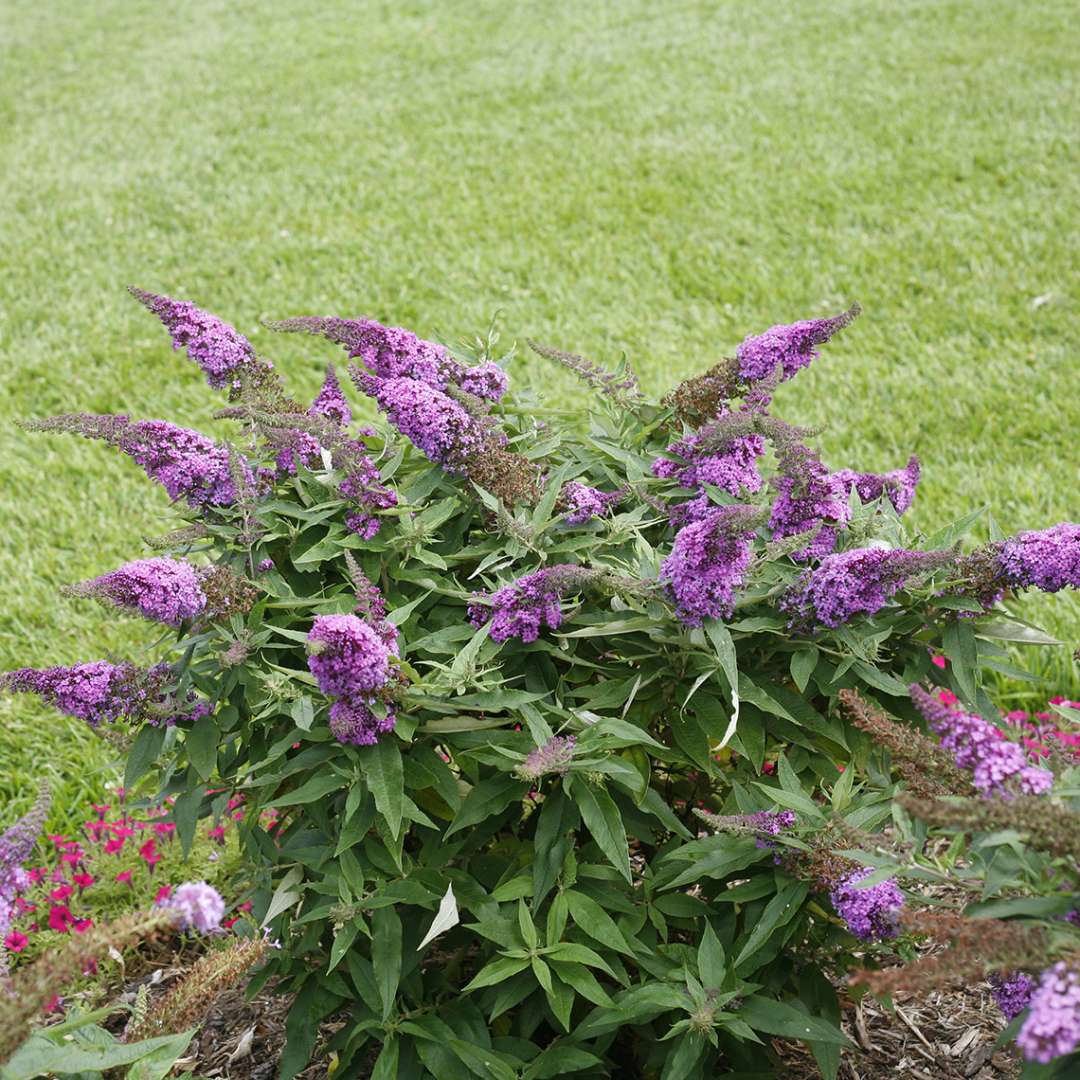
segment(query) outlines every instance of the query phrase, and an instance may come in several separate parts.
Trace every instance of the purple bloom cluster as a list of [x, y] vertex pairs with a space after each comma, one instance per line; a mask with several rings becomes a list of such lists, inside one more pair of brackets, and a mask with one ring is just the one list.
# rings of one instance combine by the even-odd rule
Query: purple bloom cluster
[[881, 474], [867, 473], [859, 473], [852, 470], [839, 470], [835, 475], [841, 477], [849, 493], [854, 487], [863, 503], [870, 503], [886, 494], [898, 515], [909, 509], [914, 499], [921, 472], [919, 460], [914, 454], [904, 468]]
[[[133, 422], [123, 433], [118, 443], [120, 449], [143, 467], [148, 477], [159, 482], [174, 501], [184, 498], [192, 508], [232, 506], [237, 500], [238, 494], [230, 465], [230, 452], [197, 432], [160, 420]], [[252, 474], [242, 459], [238, 459], [238, 466], [246, 481], [253, 482]]]
[[340, 460], [346, 475], [339, 488], [340, 494], [360, 505], [360, 510], [350, 513], [346, 518], [347, 527], [365, 539], [371, 539], [379, 530], [382, 521], [372, 512], [397, 506], [397, 494], [382, 482], [378, 469], [365, 451], [363, 444], [357, 440], [346, 444], [335, 458], [336, 462]]
[[991, 991], [996, 1003], [1006, 1019], [1011, 1021], [1028, 1007], [1035, 984], [1034, 980], [1028, 975], [1022, 972], [1014, 972], [1004, 977], [994, 972], [989, 977]]
[[211, 933], [219, 929], [225, 913], [225, 902], [217, 890], [204, 881], [184, 883], [175, 888], [170, 895], [156, 902], [155, 906], [175, 912], [179, 930], [191, 930], [204, 934]]
[[3, 942], [12, 921], [15, 898], [28, 885], [28, 877], [22, 866], [31, 856], [44, 826], [49, 810], [51, 801], [48, 788], [43, 785], [39, 795], [29, 812], [19, 819], [0, 836], [0, 974], [4, 973], [5, 965]]
[[598, 572], [576, 565], [562, 564], [546, 568], [524, 576], [492, 593], [488, 604], [474, 603], [469, 606], [469, 617], [474, 626], [480, 627], [491, 620], [491, 639], [499, 643], [516, 636], [525, 644], [536, 640], [543, 625], [554, 631], [563, 622], [560, 601], [563, 597], [579, 591], [598, 576]]
[[378, 735], [393, 730], [395, 718], [391, 709], [380, 718], [372, 708], [378, 691], [387, 684], [390, 676], [390, 650], [396, 640], [396, 633], [385, 623], [380, 623], [381, 634], [367, 622], [353, 614], [317, 616], [308, 635], [309, 651], [309, 667], [323, 693], [338, 698], [330, 709], [330, 729], [339, 742], [368, 746], [377, 741]]
[[575, 736], [554, 736], [545, 743], [530, 752], [522, 763], [515, 767], [515, 773], [520, 779], [530, 783], [535, 783], [545, 775], [552, 774], [564, 775], [568, 771], [573, 759], [576, 742]]
[[325, 378], [321, 388], [308, 410], [309, 415], [324, 417], [345, 428], [352, 422], [352, 411], [343, 392], [333, 364], [327, 366]]
[[707, 511], [700, 519], [680, 529], [675, 538], [672, 551], [661, 565], [661, 573], [675, 601], [677, 616], [688, 626], [699, 626], [705, 618], [726, 618], [733, 608], [735, 591], [742, 583], [750, 563], [752, 552], [753, 526], [758, 516], [755, 509], [736, 506], [716, 506]]
[[480, 424], [459, 404], [437, 388], [416, 379], [404, 377], [382, 379], [365, 375], [354, 367], [353, 374], [359, 388], [373, 397], [392, 425], [432, 461], [452, 472], [463, 472], [469, 457], [484, 446], [487, 436]]
[[750, 434], [728, 440], [721, 451], [703, 449], [700, 445], [700, 436], [691, 435], [666, 447], [665, 456], [657, 459], [652, 464], [653, 475], [665, 479], [672, 479], [684, 488], [696, 490], [697, 494], [693, 499], [673, 507], [670, 516], [673, 524], [678, 527], [701, 519], [713, 505], [707, 492], [707, 487], [714, 487], [736, 497], [761, 491], [763, 482], [757, 466], [758, 459], [765, 453], [766, 443], [762, 434]]
[[492, 361], [479, 365], [464, 369], [459, 380], [460, 389], [482, 399], [497, 402], [504, 396], [509, 386], [509, 379], [505, 371]]
[[188, 357], [199, 365], [205, 374], [210, 388], [221, 389], [230, 385], [241, 368], [256, 363], [254, 350], [249, 341], [231, 326], [213, 315], [200, 309], [190, 302], [176, 300], [132, 287], [130, 292], [152, 312], [159, 317], [171, 335], [174, 350], [186, 349]]
[[779, 540], [808, 532], [816, 527], [818, 531], [808, 546], [792, 556], [798, 559], [822, 558], [834, 549], [839, 528], [847, 524], [851, 516], [849, 501], [850, 487], [842, 473], [831, 473], [809, 448], [795, 442], [780, 453], [780, 471], [773, 481], [778, 494], [773, 504], [769, 523], [774, 539]]
[[1054, 777], [1052, 771], [1028, 764], [1024, 748], [1007, 739], [1004, 732], [981, 717], [950, 707], [918, 685], [914, 683], [909, 689], [912, 700], [931, 728], [941, 739], [941, 745], [953, 754], [958, 767], [972, 772], [972, 784], [987, 797], [1011, 798], [1014, 794], [1035, 795], [1043, 794], [1053, 787]]
[[1044, 530], [1025, 532], [1000, 544], [997, 559], [1004, 583], [1013, 588], [1034, 587], [1051, 594], [1067, 587], [1080, 588], [1080, 524], [1064, 522]]
[[873, 868], [865, 867], [857, 870], [843, 879], [830, 893], [830, 899], [838, 914], [843, 918], [854, 935], [864, 940], [875, 940], [895, 936], [899, 911], [904, 906], [904, 898], [898, 887], [891, 878], [865, 888], [857, 888], [858, 883], [873, 874]]
[[168, 665], [159, 665], [148, 670], [137, 668], [129, 663], [115, 664], [101, 660], [65, 667], [39, 669], [23, 668], [0, 675], [0, 691], [34, 693], [65, 714], [85, 721], [92, 727], [123, 718], [142, 718], [150, 705], [161, 701], [162, 687], [170, 672]]
[[594, 518], [604, 516], [610, 508], [618, 504], [626, 494], [622, 490], [611, 493], [606, 493], [578, 481], [572, 481], [565, 484], [560, 494], [568, 509], [564, 519], [568, 525], [578, 525], [583, 524]]
[[850, 324], [859, 312], [857, 306], [833, 318], [805, 320], [788, 325], [776, 325], [759, 335], [747, 337], [738, 348], [736, 354], [739, 364], [739, 373], [743, 380], [751, 383], [766, 379], [773, 375], [779, 364], [782, 372], [781, 380], [790, 379], [801, 369], [807, 366], [818, 355], [815, 346], [825, 343], [838, 331]]
[[1080, 1046], [1080, 975], [1060, 961], [1043, 973], [1031, 997], [1028, 1016], [1022, 1025], [1017, 1037], [1017, 1044], [1026, 1060], [1045, 1064], [1074, 1051]]
[[207, 599], [200, 582], [201, 576], [198, 570], [186, 562], [165, 557], [134, 561], [106, 574], [72, 587], [71, 591], [81, 595], [91, 595], [105, 599], [118, 606], [135, 609], [146, 618], [173, 626], [196, 616], [206, 608]]
[[893, 550], [865, 548], [825, 556], [816, 568], [806, 572], [781, 602], [781, 606], [799, 620], [836, 628], [858, 614], [873, 615], [887, 604], [912, 576], [941, 567], [953, 559], [948, 553], [924, 553], [899, 549]]

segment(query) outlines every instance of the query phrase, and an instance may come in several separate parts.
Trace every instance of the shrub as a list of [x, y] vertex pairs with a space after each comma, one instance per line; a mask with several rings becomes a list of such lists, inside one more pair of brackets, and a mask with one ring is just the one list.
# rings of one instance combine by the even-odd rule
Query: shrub
[[[887, 873], [865, 870], [868, 836], [899, 820], [888, 758], [838, 701], [848, 691], [925, 731], [908, 687], [942, 683], [985, 723], [997, 719], [980, 673], [1009, 667], [1005, 643], [1033, 635], [998, 605], [1007, 592], [1080, 584], [1076, 525], [1028, 534], [959, 550], [981, 514], [921, 537], [902, 523], [919, 478], [918, 460], [883, 475], [826, 468], [801, 431], [769, 412], [773, 393], [858, 313], [773, 328], [655, 404], [645, 398], [626, 363], [613, 373], [575, 355], [535, 348], [577, 374], [595, 392], [587, 408], [567, 417], [527, 395], [511, 396], [494, 337], [452, 349], [367, 320], [300, 318], [274, 327], [320, 335], [346, 348], [352, 382], [384, 414], [390, 429], [351, 428], [352, 410], [332, 369], [311, 408], [292, 401], [273, 367], [228, 325], [187, 305], [136, 291], [229, 402], [218, 415], [239, 425], [233, 445], [161, 421], [73, 414], [28, 425], [102, 440], [130, 457], [167, 490], [188, 522], [158, 548], [191, 567], [153, 575], [142, 561], [75, 590], [169, 626], [169, 660], [149, 669], [104, 662], [6, 675], [8, 690], [29, 690], [94, 725], [120, 720], [132, 728], [127, 785], [157, 765], [182, 845], [237, 792], [247, 813], [240, 830], [256, 876], [254, 915], [284, 944], [261, 974], [296, 994], [281, 1075], [292, 1076], [308, 1061], [322, 1017], [344, 1014], [333, 1044], [344, 1075], [356, 1075], [376, 1053], [374, 1077], [611, 1075], [694, 1077], [780, 1067], [768, 1035], [806, 1041], [826, 1074], [835, 1077], [843, 1044], [835, 979], [901, 947], [903, 895]], [[1009, 797], [1042, 782], [1027, 762], [986, 782]], [[281, 816], [273, 835], [261, 823], [268, 808]]]

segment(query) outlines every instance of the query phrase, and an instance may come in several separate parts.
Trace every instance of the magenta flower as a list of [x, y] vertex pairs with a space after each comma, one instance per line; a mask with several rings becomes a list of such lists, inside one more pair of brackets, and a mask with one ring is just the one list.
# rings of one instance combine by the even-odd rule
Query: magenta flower
[[348, 745], [375, 745], [380, 735], [393, 731], [397, 719], [392, 708], [387, 708], [383, 716], [377, 716], [370, 706], [362, 700], [346, 697], [333, 702], [329, 714], [329, 729], [338, 742]]
[[462, 390], [482, 399], [498, 402], [504, 396], [509, 386], [509, 377], [496, 363], [487, 362], [477, 366], [463, 369], [458, 382]]
[[117, 606], [134, 609], [147, 619], [175, 626], [198, 615], [206, 607], [207, 599], [202, 589], [200, 572], [186, 562], [166, 557], [158, 557], [131, 562], [109, 573], [71, 587], [70, 591], [80, 595], [95, 596], [109, 601]]
[[1065, 522], [1041, 531], [1028, 531], [1001, 543], [998, 548], [998, 562], [1004, 583], [1013, 588], [1033, 587], [1052, 594], [1066, 587], [1080, 588], [1080, 524]]
[[1022, 972], [1014, 972], [1004, 977], [994, 972], [988, 978], [994, 999], [1006, 1019], [1011, 1021], [1028, 1007], [1035, 984], [1034, 980], [1028, 975]]
[[343, 427], [349, 426], [352, 419], [352, 412], [343, 392], [334, 366], [331, 364], [327, 366], [325, 378], [321, 388], [308, 410], [310, 415], [324, 417]]
[[152, 312], [159, 317], [170, 333], [174, 350], [185, 349], [189, 358], [201, 367], [211, 388], [221, 389], [230, 385], [242, 368], [257, 364], [254, 350], [248, 340], [231, 326], [213, 315], [200, 309], [190, 302], [175, 300], [130, 286], [131, 293]]
[[354, 614], [317, 616], [308, 635], [309, 653], [308, 666], [323, 693], [335, 696], [369, 695], [384, 685], [389, 677], [389, 649], [372, 627]]

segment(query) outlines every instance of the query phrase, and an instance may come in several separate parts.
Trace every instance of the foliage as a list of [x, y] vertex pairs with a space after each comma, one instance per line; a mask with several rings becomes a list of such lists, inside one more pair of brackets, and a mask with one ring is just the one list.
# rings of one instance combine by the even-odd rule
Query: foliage
[[[143, 717], [127, 761], [129, 786], [157, 764], [182, 846], [242, 791], [241, 839], [255, 866], [254, 914], [284, 945], [263, 971], [297, 994], [281, 1074], [292, 1077], [308, 1060], [322, 1016], [346, 1014], [332, 1047], [352, 1073], [377, 1044], [376, 1076], [636, 1075], [693, 1078], [775, 1064], [767, 1036], [802, 1039], [832, 1077], [844, 1043], [832, 977], [887, 950], [901, 894], [851, 861], [865, 836], [896, 820], [887, 763], [836, 703], [850, 689], [918, 725], [908, 686], [938, 677], [984, 718], [997, 714], [981, 683], [981, 669], [1009, 670], [1003, 640], [1023, 640], [1030, 631], [991, 605], [986, 584], [1024, 588], [1036, 576], [999, 570], [1005, 543], [990, 519], [990, 542], [963, 558], [956, 550], [980, 514], [923, 538], [903, 527], [918, 466], [881, 476], [827, 470], [797, 430], [767, 411], [776, 384], [806, 365], [847, 317], [779, 327], [743, 343], [731, 369], [736, 395], [681, 423], [680, 407], [650, 404], [625, 365], [609, 375], [571, 355], [547, 351], [598, 389], [582, 434], [524, 393], [492, 402], [465, 389], [496, 361], [494, 337], [452, 351], [370, 322], [307, 322], [350, 349], [353, 379], [424, 452], [373, 429], [357, 433], [293, 402], [266, 362], [236, 360], [225, 417], [241, 424], [236, 446], [216, 446], [179, 429], [143, 427], [127, 420], [71, 415], [32, 425], [105, 439], [163, 483], [193, 526], [172, 538], [173, 554], [207, 560], [258, 597], [226, 615], [207, 603], [172, 636], [172, 684], [122, 665], [10, 673], [5, 686], [34, 689], [90, 722]], [[213, 339], [188, 354], [221, 386]], [[262, 824], [266, 810], [280, 815], [273, 836]]]

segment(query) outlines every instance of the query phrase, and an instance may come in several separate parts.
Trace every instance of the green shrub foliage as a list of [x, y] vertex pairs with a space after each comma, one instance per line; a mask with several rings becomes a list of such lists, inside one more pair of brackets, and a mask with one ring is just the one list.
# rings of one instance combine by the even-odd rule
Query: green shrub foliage
[[[843, 690], [918, 726], [908, 687], [930, 681], [948, 687], [972, 712], [997, 717], [979, 678], [984, 667], [1008, 669], [1005, 641], [1036, 636], [995, 604], [1006, 590], [1048, 584], [1007, 564], [1000, 535], [967, 556], [958, 548], [979, 514], [925, 537], [904, 528], [919, 464], [880, 476], [825, 468], [802, 432], [771, 415], [770, 399], [854, 313], [772, 329], [657, 403], [646, 399], [625, 363], [615, 371], [541, 346], [527, 363], [568, 366], [586, 384], [579, 411], [561, 412], [532, 394], [507, 392], [494, 336], [451, 349], [361, 320], [299, 319], [279, 324], [345, 345], [353, 384], [381, 410], [383, 427], [357, 430], [333, 372], [312, 409], [290, 400], [275, 370], [237, 332], [190, 306], [139, 293], [228, 401], [231, 444], [124, 417], [67, 416], [35, 425], [109, 441], [167, 487], [188, 525], [162, 541], [155, 569], [117, 571], [79, 590], [171, 625], [169, 667], [94, 669], [96, 711], [72, 707], [78, 692], [49, 672], [8, 675], [10, 689], [31, 689], [92, 722], [123, 717], [134, 725], [126, 782], [158, 770], [184, 844], [237, 793], [244, 794], [243, 840], [254, 869], [254, 916], [281, 945], [259, 977], [296, 994], [281, 1075], [294, 1076], [314, 1050], [320, 1019], [344, 1017], [332, 1043], [342, 1076], [526, 1079], [612, 1075], [683, 1078], [778, 1071], [772, 1038], [802, 1040], [832, 1077], [843, 1045], [835, 977], [895, 945], [895, 913], [903, 898], [882, 871], [866, 882], [871, 928], [860, 927], [839, 892], [860, 865], [845, 857], [898, 815], [885, 753], [838, 703]], [[146, 582], [179, 581], [167, 603]]]

